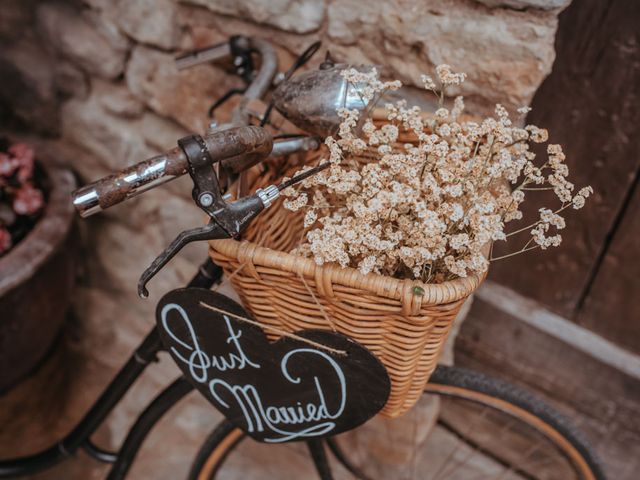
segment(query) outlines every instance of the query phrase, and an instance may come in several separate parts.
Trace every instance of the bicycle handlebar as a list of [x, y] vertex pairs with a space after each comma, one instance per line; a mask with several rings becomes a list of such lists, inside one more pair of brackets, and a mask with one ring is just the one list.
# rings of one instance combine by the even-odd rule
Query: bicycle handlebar
[[[260, 127], [246, 126], [249, 122], [248, 106], [251, 101], [262, 97], [272, 83], [278, 67], [277, 55], [270, 43], [264, 40], [239, 36], [232, 38], [230, 42], [188, 53], [177, 58], [177, 66], [181, 69], [234, 54], [238, 49], [242, 51], [255, 51], [260, 55], [261, 63], [259, 71], [252, 79], [239, 105], [234, 109], [229, 127], [222, 130], [211, 130], [202, 138], [214, 163], [220, 162], [222, 166], [227, 172], [238, 174], [250, 168], [270, 155], [275, 156], [319, 148], [319, 142], [317, 138], [303, 136], [275, 143], [269, 133]], [[164, 153], [141, 162], [76, 190], [72, 195], [73, 204], [81, 217], [85, 218], [164, 183], [168, 182], [186, 173], [188, 169], [187, 157], [179, 146]]]
[[[179, 177], [187, 172], [188, 164], [186, 156], [180, 147], [176, 147], [169, 151], [136, 164], [119, 172], [96, 181], [77, 190], [72, 195], [73, 203], [79, 214], [85, 218], [150, 189]], [[220, 162], [227, 171], [239, 173], [258, 163], [271, 153], [273, 146], [273, 139], [266, 130], [255, 126], [241, 126], [207, 134], [203, 138], [214, 163]]]

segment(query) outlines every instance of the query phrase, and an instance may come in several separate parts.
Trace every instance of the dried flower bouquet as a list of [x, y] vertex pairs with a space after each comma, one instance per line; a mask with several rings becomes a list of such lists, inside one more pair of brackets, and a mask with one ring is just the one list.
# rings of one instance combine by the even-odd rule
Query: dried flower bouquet
[[[372, 272], [393, 277], [415, 279], [428, 283], [437, 283], [486, 271], [490, 262], [520, 253], [559, 245], [562, 237], [557, 232], [566, 226], [561, 212], [569, 208], [580, 209], [592, 192], [591, 186], [578, 190], [567, 180], [568, 170], [560, 145], [548, 144], [546, 158], [540, 161], [530, 149], [530, 143], [547, 143], [547, 131], [530, 124], [522, 128], [514, 125], [504, 107], [496, 104], [495, 116], [476, 122], [463, 119], [463, 97], [456, 97], [451, 108], [444, 107], [447, 88], [463, 83], [466, 74], [453, 72], [447, 64], [436, 67], [437, 82], [427, 75], [421, 77], [425, 88], [438, 96], [439, 108], [431, 115], [425, 116], [418, 106], [408, 107], [405, 101], [385, 104], [386, 120], [380, 123], [369, 118], [373, 109], [388, 90], [398, 90], [400, 81], [381, 82], [375, 69], [365, 74], [352, 68], [341, 73], [357, 89], [367, 109], [361, 116], [358, 110], [342, 109], [338, 112], [342, 120], [337, 136], [325, 139], [331, 168], [308, 179], [299, 187], [286, 190], [285, 208], [294, 211], [304, 209], [305, 239], [292, 253], [314, 258], [317, 264], [335, 263], [356, 268], [364, 274]], [[525, 227], [508, 231], [507, 223], [522, 219], [521, 204], [530, 194], [541, 190], [553, 190], [560, 202], [556, 208], [539, 208], [539, 218]], [[519, 238], [527, 232], [528, 236], [513, 253], [496, 257], [486, 255], [487, 247], [495, 242]], [[525, 106], [517, 111], [523, 116], [530, 110]]]

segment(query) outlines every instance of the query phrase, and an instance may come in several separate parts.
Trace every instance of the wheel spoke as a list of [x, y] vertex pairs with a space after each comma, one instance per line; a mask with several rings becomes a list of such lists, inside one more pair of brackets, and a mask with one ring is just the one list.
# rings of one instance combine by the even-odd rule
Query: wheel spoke
[[[461, 468], [467, 465], [469, 461], [475, 454], [479, 452], [479, 448], [478, 445], [472, 442], [471, 444], [471, 449], [467, 455], [463, 462], [457, 464], [454, 468], [449, 474], [449, 478], [457, 471]], [[507, 423], [506, 425], [501, 428], [500, 434], [503, 434], [511, 430], [511, 423]], [[483, 418], [487, 416], [483, 414]], [[463, 441], [465, 440], [460, 440]]]
[[483, 420], [487, 413], [483, 410], [482, 414], [480, 415], [480, 419], [477, 419], [473, 422], [471, 424], [468, 429], [465, 433], [465, 435], [460, 435], [460, 441], [456, 442], [454, 448], [445, 460], [445, 461], [438, 470], [432, 480], [439, 480], [441, 475], [447, 470], [448, 463], [462, 447], [464, 438], [468, 437], [475, 428], [477, 424], [480, 420]]

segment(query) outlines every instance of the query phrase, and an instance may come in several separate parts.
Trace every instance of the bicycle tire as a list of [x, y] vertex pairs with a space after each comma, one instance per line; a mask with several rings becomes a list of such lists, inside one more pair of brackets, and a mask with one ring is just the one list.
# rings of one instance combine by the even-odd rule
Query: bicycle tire
[[[602, 467], [591, 447], [576, 429], [572, 427], [567, 419], [547, 404], [529, 392], [510, 383], [476, 372], [458, 367], [438, 366], [425, 389], [425, 393], [462, 398], [496, 409], [522, 421], [542, 434], [562, 452], [571, 462], [582, 480], [606, 480]], [[226, 459], [246, 436], [242, 431], [236, 428], [227, 421], [223, 421], [213, 431], [204, 442], [194, 460], [189, 476], [189, 480], [213, 480]]]

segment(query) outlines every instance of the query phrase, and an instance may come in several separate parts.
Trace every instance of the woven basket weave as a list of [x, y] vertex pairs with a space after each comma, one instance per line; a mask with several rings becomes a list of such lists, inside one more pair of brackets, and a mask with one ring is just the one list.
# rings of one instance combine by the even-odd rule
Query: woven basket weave
[[[364, 275], [355, 269], [329, 265], [319, 266], [311, 259], [286, 253], [299, 244], [303, 234], [303, 217], [283, 209], [280, 200], [257, 218], [248, 230], [243, 241], [229, 240], [210, 241], [210, 254], [215, 263], [222, 266], [246, 307], [262, 323], [289, 332], [307, 329], [335, 329], [364, 345], [378, 357], [385, 366], [391, 379], [390, 398], [380, 414], [387, 417], [397, 417], [409, 410], [419, 398], [435, 366], [453, 322], [465, 299], [477, 289], [484, 277], [479, 275], [456, 279], [440, 284], [426, 284], [413, 280], [405, 280], [373, 274]], [[254, 188], [278, 181], [277, 176], [272, 169], [254, 182]], [[424, 295], [417, 295], [414, 290], [418, 286], [424, 290]], [[265, 330], [271, 340], [279, 337]]]

